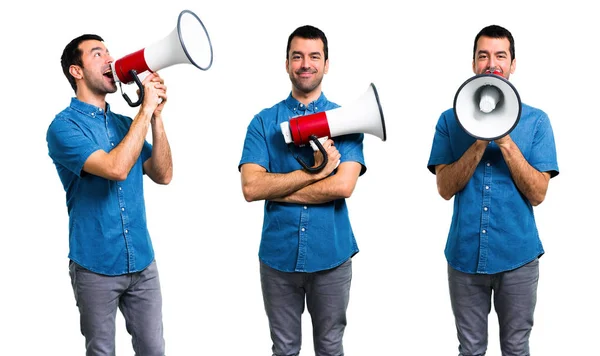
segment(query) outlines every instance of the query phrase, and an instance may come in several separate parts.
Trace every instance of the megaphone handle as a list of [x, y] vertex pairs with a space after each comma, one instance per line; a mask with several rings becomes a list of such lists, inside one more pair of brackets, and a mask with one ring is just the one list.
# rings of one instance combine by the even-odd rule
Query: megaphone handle
[[127, 94], [122, 92], [122, 94], [127, 103], [132, 107], [136, 107], [140, 105], [142, 102], [144, 98], [144, 89], [142, 84], [138, 76], [137, 77], [137, 72], [133, 69], [132, 68], [129, 72], [133, 79], [137, 85], [140, 92], [139, 95], [138, 101], [134, 103], [131, 101]]
[[[318, 149], [322, 154], [323, 158], [323, 162], [318, 166], [313, 168], [313, 167], [308, 166], [301, 158], [296, 155], [295, 158], [302, 166], [304, 169], [312, 173], [314, 173], [318, 172], [324, 168], [328, 162], [328, 159], [326, 151], [315, 135], [312, 135], [308, 138], [316, 145]], [[287, 146], [291, 146], [294, 144], [292, 143], [291, 143]]]

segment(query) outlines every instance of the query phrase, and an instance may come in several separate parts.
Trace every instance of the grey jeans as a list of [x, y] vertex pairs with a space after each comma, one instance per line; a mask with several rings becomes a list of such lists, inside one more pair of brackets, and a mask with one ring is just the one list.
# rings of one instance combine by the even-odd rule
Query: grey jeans
[[94, 273], [70, 261], [69, 270], [75, 298], [80, 314], [80, 325], [81, 331], [85, 338], [86, 356], [115, 356], [115, 322], [117, 307], [121, 310], [125, 320], [128, 333], [132, 336], [133, 348], [137, 356], [164, 356], [165, 344], [163, 336], [162, 313], [162, 299], [157, 267], [154, 260], [147, 268], [140, 272], [117, 276], [107, 276]]
[[458, 271], [448, 266], [448, 276], [451, 302], [455, 320], [459, 342], [459, 356], [481, 356], [486, 354], [488, 340], [488, 315], [491, 310], [491, 298], [493, 290], [494, 307], [498, 317], [502, 356], [529, 356], [529, 338], [533, 325], [533, 319], [537, 296], [537, 290], [539, 274], [539, 261], [536, 257], [532, 262], [513, 270], [496, 274], [487, 275], [483, 274], [469, 274]]
[[301, 316], [304, 312], [305, 302], [312, 319], [315, 356], [344, 356], [342, 340], [346, 324], [346, 312], [349, 302], [349, 296], [352, 274], [352, 262], [350, 258], [338, 267], [328, 270], [311, 273], [282, 272], [269, 267], [261, 262], [260, 267], [261, 284], [265, 309], [268, 317], [271, 336], [273, 344], [272, 348], [273, 356], [294, 356], [299, 355], [301, 347]]

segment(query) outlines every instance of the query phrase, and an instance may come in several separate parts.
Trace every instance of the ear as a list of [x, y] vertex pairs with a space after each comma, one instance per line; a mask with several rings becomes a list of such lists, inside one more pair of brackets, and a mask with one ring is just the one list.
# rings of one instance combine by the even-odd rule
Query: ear
[[76, 65], [71, 65], [69, 68], [69, 73], [76, 79], [82, 79], [83, 77], [83, 73], [82, 68]]
[[328, 73], [329, 62], [329, 59], [327, 59], [326, 61], [325, 59], [324, 74], [326, 74]]
[[475, 60], [473, 60], [472, 63], [472, 67], [473, 73], [477, 74], [475, 73], [477, 73], [476, 71], [476, 67]]
[[289, 61], [287, 58], [285, 62], [285, 67], [286, 67], [285, 69], [288, 74], [289, 74]]
[[510, 67], [510, 73], [513, 74], [516, 69], [516, 59], [513, 59]]

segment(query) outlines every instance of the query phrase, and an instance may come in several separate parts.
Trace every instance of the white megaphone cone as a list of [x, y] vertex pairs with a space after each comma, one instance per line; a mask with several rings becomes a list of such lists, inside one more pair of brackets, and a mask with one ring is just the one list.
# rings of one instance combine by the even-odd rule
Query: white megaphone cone
[[322, 164], [314, 169], [310, 167], [298, 157], [295, 158], [305, 169], [311, 172], [316, 172], [322, 169], [327, 163], [327, 155], [322, 143], [329, 138], [348, 134], [359, 133], [369, 134], [377, 137], [384, 141], [386, 140], [386, 131], [383, 113], [375, 85], [371, 83], [368, 89], [360, 98], [349, 105], [313, 114], [293, 118], [280, 124], [284, 139], [290, 149], [292, 145], [301, 147], [309, 143], [315, 151], [319, 150], [323, 154], [324, 160]]
[[499, 74], [486, 73], [471, 77], [460, 86], [454, 98], [454, 113], [459, 124], [468, 134], [477, 139], [492, 141], [503, 137], [511, 132], [518, 124], [521, 112], [521, 102], [519, 94], [513, 85]]
[[196, 14], [189, 10], [184, 10], [179, 14], [177, 25], [169, 35], [149, 46], [121, 58], [111, 63], [114, 80], [120, 85], [135, 82], [139, 90], [139, 99], [134, 104], [125, 93], [121, 93], [130, 106], [137, 106], [142, 103], [144, 94], [143, 86], [137, 75], [147, 71], [153, 72], [177, 64], [190, 64], [204, 71], [208, 70], [212, 65], [213, 57], [212, 44], [205, 26]]

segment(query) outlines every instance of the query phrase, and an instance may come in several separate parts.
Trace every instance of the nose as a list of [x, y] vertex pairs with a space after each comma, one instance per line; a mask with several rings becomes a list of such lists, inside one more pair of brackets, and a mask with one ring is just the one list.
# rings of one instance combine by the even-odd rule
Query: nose
[[309, 68], [308, 61], [307, 57], [303, 57], [301, 63], [301, 67], [302, 69], [306, 69]]

